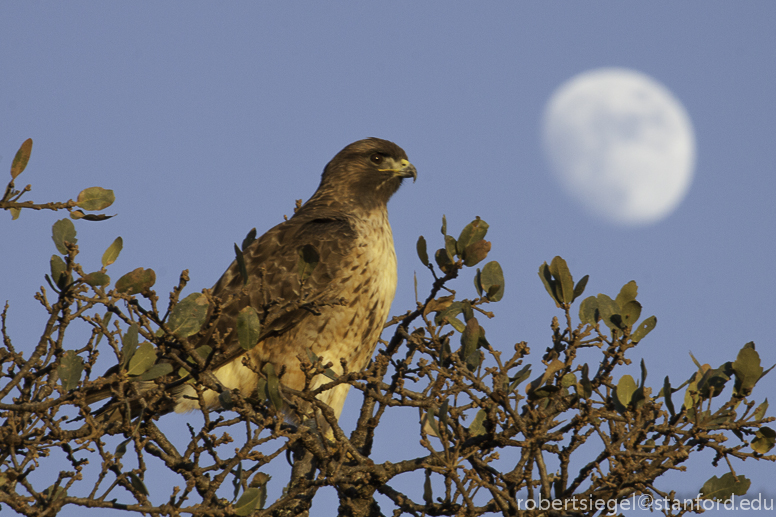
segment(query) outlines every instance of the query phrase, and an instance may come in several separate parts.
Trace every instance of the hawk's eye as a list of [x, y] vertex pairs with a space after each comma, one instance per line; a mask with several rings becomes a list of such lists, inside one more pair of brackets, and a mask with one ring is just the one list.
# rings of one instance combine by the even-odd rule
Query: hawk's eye
[[377, 153], [371, 155], [370, 160], [375, 164], [381, 164], [383, 160], [383, 156]]

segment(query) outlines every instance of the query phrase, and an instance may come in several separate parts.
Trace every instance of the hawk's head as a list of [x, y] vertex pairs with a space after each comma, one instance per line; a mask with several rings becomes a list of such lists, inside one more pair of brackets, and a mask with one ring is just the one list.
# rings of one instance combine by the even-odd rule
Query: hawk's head
[[404, 178], [417, 178], [416, 169], [408, 160], [404, 150], [392, 142], [376, 138], [368, 138], [350, 144], [337, 154], [325, 167], [320, 185], [317, 193], [329, 191], [341, 199], [371, 208], [378, 206], [385, 206], [390, 198], [398, 189]]

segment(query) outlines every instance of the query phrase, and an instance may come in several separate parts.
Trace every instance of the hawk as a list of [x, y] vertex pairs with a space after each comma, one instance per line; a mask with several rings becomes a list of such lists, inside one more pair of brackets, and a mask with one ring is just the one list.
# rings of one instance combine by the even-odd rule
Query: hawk
[[[376, 138], [368, 138], [348, 145], [325, 166], [318, 189], [290, 218], [271, 229], [242, 251], [247, 279], [243, 279], [238, 262], [234, 261], [212, 289], [212, 295], [222, 302], [221, 314], [214, 326], [192, 343], [196, 347], [218, 340], [222, 345], [211, 370], [224, 387], [249, 395], [256, 389], [260, 378], [245, 362], [260, 371], [265, 363], [271, 363], [285, 387], [300, 391], [304, 388], [305, 376], [300, 367], [300, 358], [307, 358], [309, 349], [338, 374], [343, 373], [343, 360], [349, 371], [360, 371], [368, 364], [387, 318], [397, 285], [397, 264], [392, 233], [388, 218], [387, 203], [406, 178], [417, 179], [417, 173], [403, 149], [392, 142]], [[237, 318], [240, 310], [251, 305], [263, 321], [258, 343], [248, 351], [241, 348], [237, 336]], [[172, 411], [185, 412], [201, 407], [192, 385], [180, 384], [171, 390]], [[342, 384], [319, 394], [318, 398], [330, 406], [338, 419], [350, 386]], [[300, 251], [311, 246], [317, 251], [318, 262], [306, 278], [299, 275]], [[218, 394], [208, 389], [202, 398], [209, 409], [219, 407]], [[312, 389], [329, 381], [320, 375], [314, 379]]]

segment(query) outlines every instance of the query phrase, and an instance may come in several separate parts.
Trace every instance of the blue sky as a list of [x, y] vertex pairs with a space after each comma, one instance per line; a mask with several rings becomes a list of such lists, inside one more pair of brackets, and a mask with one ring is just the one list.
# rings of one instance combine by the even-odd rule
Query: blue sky
[[[561, 254], [576, 277], [591, 275], [586, 294], [616, 294], [624, 283], [636, 279], [645, 315], [656, 314], [659, 326], [635, 351], [632, 374], [643, 356], [656, 390], [666, 374], [678, 385], [694, 368], [688, 353], [715, 367], [734, 357], [744, 343], [754, 341], [766, 367], [776, 362], [772, 325], [776, 313], [774, 247], [776, 224], [776, 4], [769, 2], [705, 2], [627, 3], [269, 2], [221, 4], [200, 2], [124, 3], [3, 3], [0, 7], [0, 170], [6, 170], [20, 144], [29, 136], [35, 141], [30, 164], [16, 185], [33, 184], [31, 199], [41, 202], [74, 198], [81, 189], [97, 185], [116, 191], [115, 218], [103, 223], [76, 222], [84, 266], [96, 270], [103, 250], [120, 234], [125, 248], [109, 272], [114, 278], [141, 265], [156, 270], [158, 293], [173, 287], [182, 269], [190, 269], [190, 291], [212, 286], [233, 258], [233, 246], [254, 226], [262, 233], [292, 213], [295, 199], [310, 197], [325, 163], [346, 144], [371, 135], [393, 140], [403, 147], [418, 170], [418, 182], [404, 185], [389, 205], [399, 261], [399, 282], [394, 311], [413, 306], [413, 271], [417, 271], [421, 293], [430, 283], [414, 251], [418, 234], [438, 248], [442, 213], [454, 234], [478, 214], [490, 224], [491, 257], [501, 262], [507, 279], [506, 294], [486, 328], [491, 343], [508, 352], [517, 341], [528, 341], [535, 364], [549, 342], [551, 317], [558, 314], [535, 273], [541, 263]], [[629, 67], [647, 74], [664, 84], [684, 104], [696, 130], [697, 158], [694, 182], [683, 204], [669, 217], [649, 227], [615, 227], [593, 218], [565, 196], [550, 174], [541, 150], [540, 118], [553, 90], [579, 72], [605, 66]], [[10, 300], [9, 329], [18, 349], [29, 351], [45, 316], [31, 295], [43, 283], [54, 248], [49, 228], [62, 214], [26, 212], [14, 223], [6, 212], [0, 228], [1, 301]], [[711, 453], [702, 453], [686, 474], [673, 474], [668, 481], [678, 490], [693, 494], [712, 473], [721, 476], [728, 469], [710, 467]], [[745, 463], [735, 467], [753, 480], [752, 491], [764, 490], [774, 465]], [[776, 374], [758, 384], [757, 401], [775, 392]], [[469, 277], [459, 281], [459, 292], [471, 295]], [[318, 515], [335, 515], [334, 495], [328, 507]], [[343, 418], [351, 418], [356, 404], [351, 399]]]

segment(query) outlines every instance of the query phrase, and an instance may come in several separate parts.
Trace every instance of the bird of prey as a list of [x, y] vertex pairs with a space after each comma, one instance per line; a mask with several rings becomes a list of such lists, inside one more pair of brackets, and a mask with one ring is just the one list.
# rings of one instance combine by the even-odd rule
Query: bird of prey
[[[240, 265], [235, 260], [212, 289], [212, 295], [224, 303], [217, 323], [192, 344], [196, 347], [218, 340], [221, 345], [211, 369], [222, 386], [249, 396], [257, 387], [259, 377], [246, 362], [259, 372], [266, 363], [272, 363], [284, 387], [302, 391], [306, 378], [300, 367], [300, 358], [307, 358], [309, 349], [337, 374], [343, 373], [343, 359], [348, 371], [360, 371], [368, 364], [387, 318], [397, 285], [397, 265], [391, 228], [388, 220], [387, 203], [406, 178], [417, 178], [416, 170], [398, 145], [382, 139], [368, 138], [348, 145], [325, 166], [318, 189], [290, 218], [266, 232], [243, 251], [247, 283], [242, 277]], [[262, 321], [262, 330], [256, 346], [245, 352], [239, 344], [236, 331], [238, 314], [246, 306], [254, 307]], [[170, 393], [172, 400], [169, 409], [184, 412], [201, 407], [192, 385], [179, 383]], [[339, 417], [350, 385], [341, 384], [318, 395]], [[318, 262], [307, 277], [300, 276], [299, 264], [300, 252], [311, 247], [317, 252]], [[218, 408], [218, 393], [205, 390], [203, 398], [208, 408]], [[330, 381], [320, 374], [313, 382], [313, 388]]]

